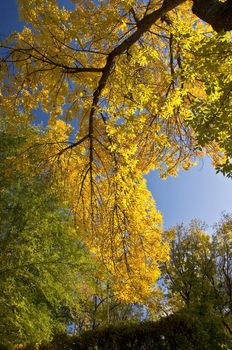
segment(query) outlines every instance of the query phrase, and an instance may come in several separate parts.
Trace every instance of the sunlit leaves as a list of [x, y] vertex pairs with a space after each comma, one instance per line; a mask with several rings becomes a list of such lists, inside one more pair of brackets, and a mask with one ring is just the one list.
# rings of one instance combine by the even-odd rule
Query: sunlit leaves
[[[232, 242], [231, 237], [232, 219], [230, 214], [223, 214], [221, 221], [218, 222], [213, 229], [214, 233], [210, 235], [206, 233], [207, 227], [201, 222], [194, 220], [186, 227], [179, 225], [174, 228], [175, 236], [172, 241], [170, 249], [170, 260], [167, 264], [163, 265], [164, 279], [164, 289], [167, 296], [167, 302], [166, 309], [180, 312], [200, 322], [202, 329], [206, 329], [204, 337], [206, 338], [210, 337], [210, 332], [214, 333], [218, 332], [218, 339], [226, 343], [231, 337], [232, 324], [231, 319], [231, 289], [232, 267], [231, 263], [232, 251]], [[172, 232], [165, 233], [171, 238]], [[216, 348], [216, 343], [212, 348]]]
[[[90, 257], [86, 253], [84, 245], [78, 240], [70, 211], [62, 200], [48, 164], [39, 167], [35, 160], [35, 156], [39, 161], [41, 148], [36, 143], [36, 139], [45, 137], [45, 133], [36, 128], [28, 126], [24, 130], [10, 125], [7, 116], [3, 116], [5, 120], [1, 122], [0, 169], [0, 191], [1, 195], [0, 212], [0, 307], [1, 322], [0, 329], [1, 342], [13, 348], [15, 344], [37, 344], [52, 339], [53, 335], [65, 330], [68, 312], [80, 310], [80, 300], [86, 296], [90, 283], [89, 273], [94, 271]], [[28, 148], [30, 144], [27, 139], [33, 142], [34, 148]]]
[[[60, 198], [70, 206], [78, 229], [78, 236], [94, 254], [102, 265], [102, 274], [112, 282], [112, 288], [119, 299], [145, 302], [154, 294], [154, 284], [159, 274], [158, 264], [168, 258], [168, 246], [162, 242], [161, 220], [144, 182], [143, 175], [153, 169], [158, 169], [162, 177], [177, 176], [179, 168], [186, 170], [194, 164], [196, 158], [208, 151], [217, 166], [228, 164], [231, 149], [229, 140], [231, 120], [229, 103], [231, 63], [230, 44], [227, 36], [214, 36], [202, 22], [197, 21], [191, 11], [191, 2], [187, 1], [164, 16], [158, 15], [161, 2], [151, 1], [74, 1], [74, 10], [59, 7], [56, 1], [27, 0], [19, 1], [21, 18], [27, 23], [22, 32], [13, 34], [4, 44], [9, 53], [2, 64], [1, 105], [13, 124], [20, 128], [30, 123], [41, 110], [47, 114], [48, 132], [44, 135], [28, 137], [20, 167], [28, 163], [26, 152], [38, 146], [37, 169], [48, 167], [56, 178]], [[157, 20], [147, 26], [150, 13], [155, 13]], [[224, 60], [222, 64], [220, 59], [214, 64], [215, 51]]]

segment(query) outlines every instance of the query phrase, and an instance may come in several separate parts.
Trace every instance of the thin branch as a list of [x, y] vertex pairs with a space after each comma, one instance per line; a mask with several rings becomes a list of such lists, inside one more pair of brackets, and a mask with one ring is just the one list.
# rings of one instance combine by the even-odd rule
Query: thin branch
[[89, 138], [89, 134], [86, 135], [82, 138], [76, 142], [75, 142], [64, 148], [58, 153], [58, 156], [62, 155], [64, 152], [75, 147], [79, 145], [83, 142], [88, 138]]

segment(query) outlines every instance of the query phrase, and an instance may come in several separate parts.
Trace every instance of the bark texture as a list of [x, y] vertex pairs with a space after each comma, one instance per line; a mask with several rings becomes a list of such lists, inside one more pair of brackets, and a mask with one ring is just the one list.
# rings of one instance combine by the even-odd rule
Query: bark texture
[[224, 2], [217, 0], [193, 0], [193, 6], [192, 10], [195, 15], [206, 22], [212, 26], [214, 30], [218, 32], [227, 31], [232, 31], [232, 0], [228, 0]]

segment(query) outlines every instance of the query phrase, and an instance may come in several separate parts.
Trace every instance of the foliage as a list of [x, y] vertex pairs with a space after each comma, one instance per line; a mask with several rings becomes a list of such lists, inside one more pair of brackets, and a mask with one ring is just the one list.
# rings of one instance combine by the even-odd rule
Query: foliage
[[61, 350], [69, 349], [82, 350], [92, 349], [96, 348], [104, 350], [108, 349], [115, 350], [121, 350], [132, 349], [137, 350], [141, 349], [174, 350], [176, 349], [181, 350], [193, 350], [197, 349], [208, 350], [218, 350], [222, 348], [217, 342], [217, 333], [212, 334], [207, 338], [207, 342], [202, 335], [202, 324], [199, 324], [199, 320], [193, 320], [181, 314], [174, 315], [171, 315], [155, 322], [146, 322], [139, 324], [127, 323], [116, 325], [111, 325], [107, 327], [98, 329], [94, 331], [88, 331], [76, 337], [64, 337], [52, 343], [42, 346], [39, 350], [54, 350], [59, 348]]
[[41, 173], [47, 169], [57, 181], [57, 191], [71, 210], [77, 232], [76, 239], [83, 242], [87, 248], [98, 260], [99, 268], [95, 278], [110, 286], [115, 298], [122, 303], [150, 303], [160, 294], [154, 284], [160, 275], [159, 265], [168, 261], [169, 245], [162, 237], [162, 219], [148, 190], [143, 175], [153, 169], [158, 169], [163, 177], [176, 176], [180, 168], [187, 169], [194, 164], [196, 158], [208, 152], [218, 169], [231, 176], [231, 77], [231, 46], [229, 33], [216, 34], [191, 12], [191, 1], [178, 0], [166, 1], [110, 0], [105, 1], [73, 0], [73, 10], [61, 8], [56, 0], [19, 0], [19, 13], [26, 24], [21, 33], [14, 33], [2, 43], [4, 58], [1, 64], [1, 108], [8, 116], [11, 124], [23, 133], [41, 111], [47, 114], [48, 133], [39, 137], [31, 134], [27, 137], [18, 161], [22, 170], [29, 161], [28, 150], [33, 150], [35, 167]]
[[[110, 324], [117, 324], [121, 322], [138, 322], [145, 318], [146, 310], [145, 306], [136, 303], [134, 304], [123, 303], [118, 301], [114, 296], [112, 291], [106, 290], [103, 286], [101, 291], [98, 285], [97, 293], [86, 299], [84, 303], [81, 304], [81, 313], [73, 313], [73, 322], [69, 329], [69, 334], [78, 334], [89, 329], [97, 329], [100, 327], [108, 326]], [[99, 286], [99, 280], [98, 283]]]
[[225, 328], [232, 338], [232, 335], [232, 273], [232, 216], [228, 214], [224, 214], [220, 222], [216, 225], [215, 229], [215, 233], [213, 237], [213, 243], [216, 254], [216, 283], [214, 283], [215, 296], [218, 300], [217, 306], [221, 316], [223, 324]]
[[178, 310], [184, 315], [186, 315], [197, 322], [201, 325], [202, 334], [201, 339], [208, 342], [210, 338], [215, 339], [215, 350], [220, 338], [222, 344], [232, 338], [232, 323], [231, 295], [232, 267], [231, 262], [232, 256], [231, 233], [231, 215], [225, 215], [220, 223], [216, 226], [216, 231], [212, 237], [205, 233], [205, 225], [197, 221], [193, 221], [187, 228], [182, 225], [175, 227], [176, 236], [172, 242], [170, 256], [170, 261], [163, 267], [166, 274], [163, 286], [166, 290], [167, 298], [167, 303], [162, 307], [170, 312]]
[[232, 252], [231, 239], [232, 220], [231, 215], [225, 214], [216, 226], [212, 237], [205, 232], [207, 228], [205, 224], [196, 220], [192, 221], [188, 227], [181, 225], [165, 233], [171, 242], [170, 261], [161, 267], [163, 275], [158, 283], [163, 286], [165, 298], [161, 302], [161, 306], [164, 316], [155, 322], [130, 323], [126, 322], [107, 326], [85, 332], [76, 337], [64, 337], [61, 343], [54, 342], [44, 346], [43, 350], [55, 349], [58, 343], [60, 349], [87, 349], [96, 347], [100, 349], [140, 349], [145, 348], [160, 349], [187, 349], [218, 350], [231, 348], [231, 267], [231, 257]]
[[[189, 120], [195, 131], [197, 140], [198, 148], [201, 149], [212, 142], [216, 144], [221, 149], [222, 153], [220, 157], [213, 160], [217, 170], [230, 177], [232, 170], [231, 158], [232, 152], [231, 133], [232, 135], [231, 122], [232, 109], [231, 98], [232, 85], [231, 76], [231, 62], [232, 42], [223, 35], [205, 37], [197, 43], [193, 38], [191, 33], [187, 33], [191, 38], [191, 44], [183, 50], [183, 75], [188, 76], [188, 80], [193, 83], [197, 82], [201, 90], [197, 89], [192, 90], [189, 97], [192, 103], [192, 114]], [[177, 40], [180, 47], [185, 44], [182, 39], [182, 32]], [[223, 149], [225, 157], [223, 157]]]
[[6, 121], [2, 123], [0, 134], [1, 139], [0, 152], [1, 163], [0, 170], [0, 189], [1, 193], [0, 214], [0, 314], [1, 321], [0, 328], [1, 342], [11, 348], [16, 344], [38, 344], [52, 339], [53, 335], [65, 329], [69, 313], [73, 310], [80, 310], [80, 301], [88, 289], [88, 272], [91, 268], [91, 261], [81, 243], [76, 240], [74, 227], [68, 208], [64, 206], [55, 193], [55, 185], [48, 168], [41, 172], [36, 173], [33, 157], [35, 156], [34, 151], [28, 153], [24, 164], [18, 163], [17, 159], [19, 155], [23, 153], [26, 142], [26, 134], [31, 134], [32, 138], [37, 136], [38, 132], [37, 128], [29, 127], [25, 131], [12, 132], [12, 127]]

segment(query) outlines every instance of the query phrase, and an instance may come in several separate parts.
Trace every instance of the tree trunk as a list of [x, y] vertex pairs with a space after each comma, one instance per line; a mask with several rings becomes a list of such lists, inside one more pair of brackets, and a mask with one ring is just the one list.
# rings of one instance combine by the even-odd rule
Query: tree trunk
[[219, 32], [232, 30], [232, 0], [227, 0], [226, 2], [222, 2], [217, 0], [193, 0], [193, 6], [192, 10], [195, 15], [206, 22], [212, 26], [215, 31]]

